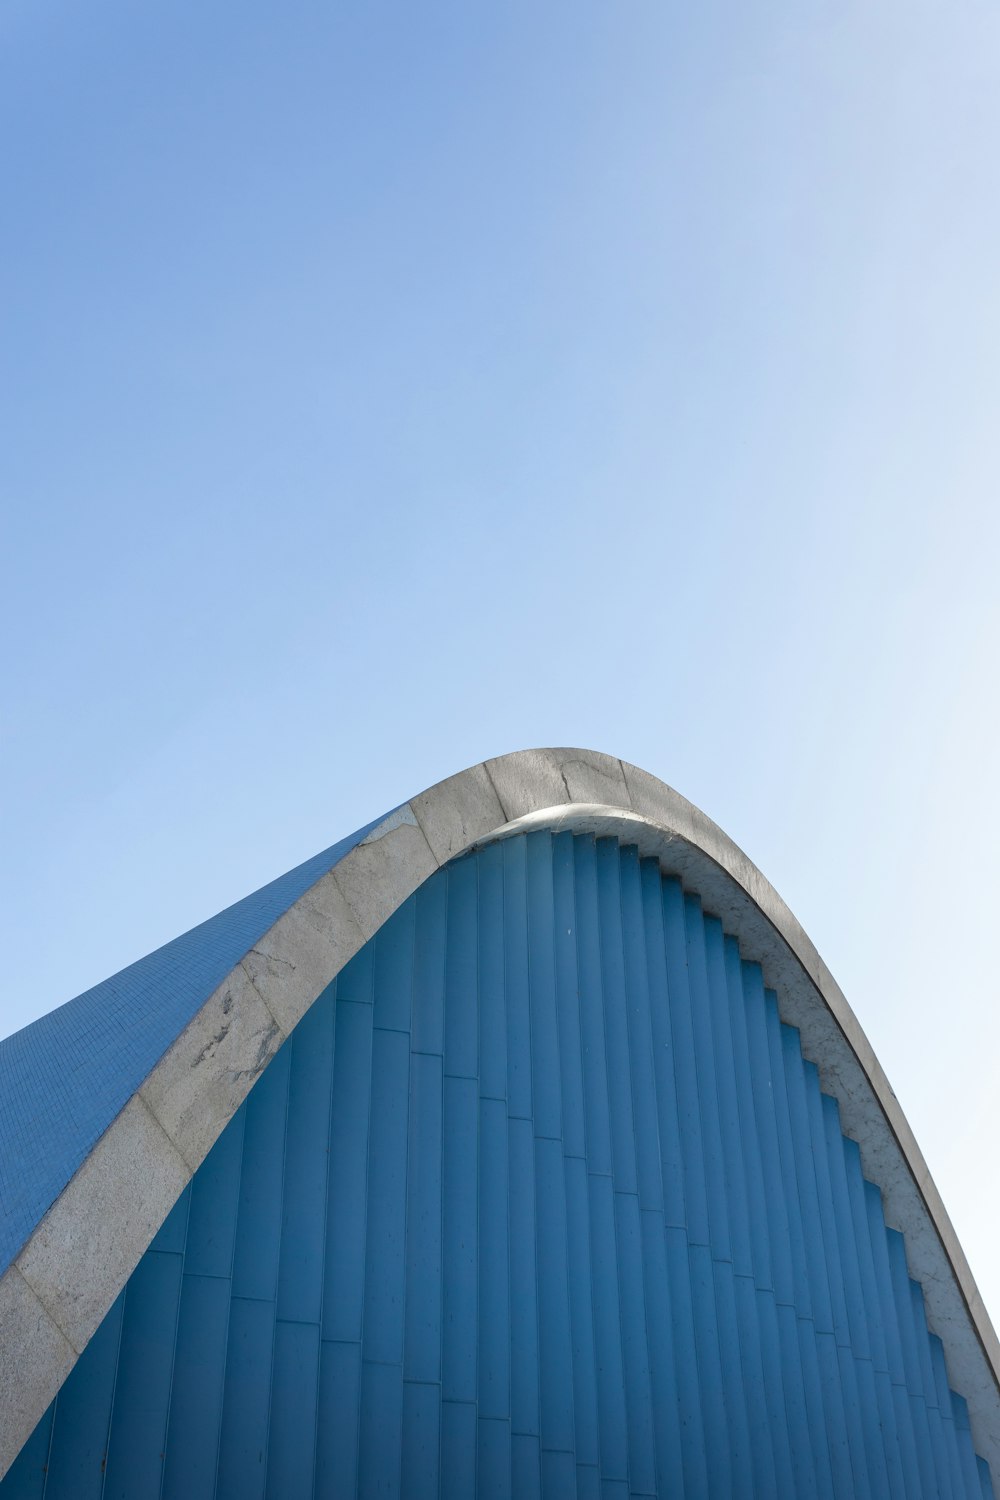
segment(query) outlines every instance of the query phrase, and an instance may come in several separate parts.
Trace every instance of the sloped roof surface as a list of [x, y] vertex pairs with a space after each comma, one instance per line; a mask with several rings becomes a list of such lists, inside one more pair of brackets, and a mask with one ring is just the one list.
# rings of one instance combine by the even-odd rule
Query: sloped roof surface
[[5, 1271], [33, 1229], [97, 1142], [167, 1049], [234, 966], [292, 904], [382, 820], [378, 819], [174, 940], [0, 1042], [0, 1274]]

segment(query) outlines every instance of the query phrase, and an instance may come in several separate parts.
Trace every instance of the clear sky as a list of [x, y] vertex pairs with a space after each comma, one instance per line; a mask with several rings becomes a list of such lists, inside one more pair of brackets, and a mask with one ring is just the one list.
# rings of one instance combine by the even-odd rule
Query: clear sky
[[6, 0], [0, 10], [0, 323], [2, 1031], [14, 1030], [446, 774], [510, 748], [571, 743], [622, 755], [678, 787], [740, 843], [783, 894], [840, 980], [913, 1125], [995, 1319], [1000, 1319], [1000, 1216], [996, 1207], [1000, 791], [997, 777], [1000, 517], [1000, 14], [993, 0], [698, 0], [364, 3]]

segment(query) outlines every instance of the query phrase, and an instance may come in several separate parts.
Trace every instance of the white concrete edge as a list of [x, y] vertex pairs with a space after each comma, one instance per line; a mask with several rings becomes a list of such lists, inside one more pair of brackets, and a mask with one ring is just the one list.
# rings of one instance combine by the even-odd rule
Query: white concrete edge
[[817, 1064], [823, 1088], [839, 1100], [844, 1130], [859, 1143], [865, 1173], [883, 1192], [887, 1221], [905, 1234], [910, 1271], [923, 1285], [930, 1325], [943, 1341], [951, 1384], [968, 1400], [975, 1447], [1000, 1475], [1000, 1347], [947, 1214], [889, 1084], [842, 992], [790, 910], [741, 850], [686, 799], [647, 773], [613, 758], [589, 751], [552, 749], [508, 754], [461, 772], [412, 799], [377, 826], [292, 906], [234, 968], [168, 1050], [40, 1222], [0, 1281], [0, 1478], [10, 1466], [135, 1267], [177, 1197], [282, 1042], [351, 956], [436, 869], [478, 844], [537, 826], [590, 831], [633, 843], [686, 883], [739, 941], [745, 957], [761, 963], [766, 983], [777, 992], [783, 1018], [800, 1029], [804, 1054]]

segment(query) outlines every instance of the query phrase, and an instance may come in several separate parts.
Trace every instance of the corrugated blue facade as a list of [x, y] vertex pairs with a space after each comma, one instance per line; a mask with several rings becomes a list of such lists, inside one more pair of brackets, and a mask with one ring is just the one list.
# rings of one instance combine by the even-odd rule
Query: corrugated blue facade
[[0, 1497], [186, 1500], [364, 1496], [574, 1496], [947, 1497], [976, 1500], [993, 1494], [986, 1465], [974, 1455], [964, 1402], [949, 1389], [940, 1342], [927, 1331], [922, 1296], [852, 1143], [759, 973], [692, 894], [615, 840], [538, 832], [491, 845], [435, 874], [361, 951], [300, 1023], [206, 1159], [6, 1479]]

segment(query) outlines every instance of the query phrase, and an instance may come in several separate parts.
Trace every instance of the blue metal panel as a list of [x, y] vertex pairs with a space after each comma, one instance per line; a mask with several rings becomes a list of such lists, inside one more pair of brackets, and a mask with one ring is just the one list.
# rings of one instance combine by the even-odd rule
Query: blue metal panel
[[575, 1437], [572, 1342], [567, 1271], [567, 1219], [563, 1159], [559, 1140], [535, 1137], [535, 1153], [537, 1273], [539, 1330], [540, 1432], [543, 1450], [573, 1453]]
[[951, 1392], [952, 1407], [961, 1467], [964, 1478], [968, 1500], [977, 1500], [979, 1489], [979, 1479], [975, 1455], [972, 1443], [967, 1404], [965, 1400], [955, 1392]]
[[730, 1436], [730, 1454], [733, 1496], [752, 1496], [752, 1463], [746, 1392], [741, 1358], [739, 1321], [737, 1313], [735, 1284], [730, 1263], [716, 1260], [713, 1264], [714, 1289], [718, 1316], [719, 1338], [723, 1388]]
[[853, 1490], [856, 1495], [868, 1497], [872, 1495], [869, 1473], [866, 1440], [866, 1430], [861, 1409], [861, 1392], [857, 1377], [856, 1367], [850, 1347], [837, 1344], [836, 1351], [841, 1389], [843, 1393], [848, 1443], [850, 1448]]
[[822, 1101], [830, 1187], [831, 1221], [834, 1227], [838, 1252], [838, 1264], [843, 1280], [847, 1322], [851, 1347], [856, 1359], [871, 1361], [870, 1339], [865, 1317], [860, 1268], [855, 1245], [838, 1106], [834, 1100], [824, 1094]]
[[561, 1137], [562, 1119], [553, 922], [553, 879], [550, 835], [542, 833], [529, 836], [527, 840], [526, 880], [528, 961], [533, 1131], [536, 1136], [558, 1141]]
[[477, 1468], [477, 1417], [475, 1403], [444, 1401], [442, 1407], [442, 1438], [441, 1461], [445, 1478], [442, 1487], [442, 1494], [475, 1495]]
[[315, 1500], [335, 1500], [354, 1495], [357, 1487], [361, 1389], [361, 1343], [337, 1342], [322, 1340], [320, 1362], [319, 1415], [317, 1437]]
[[485, 1418], [480, 1416], [478, 1424], [478, 1481], [476, 1493], [480, 1500], [511, 1500], [511, 1444], [508, 1420], [499, 1418]]
[[201, 1167], [0, 1489], [0, 1500], [119, 1495], [184, 1500], [367, 1496], [672, 1496], [977, 1497], [993, 1493], [973, 1452], [965, 1403], [949, 1391], [940, 1343], [927, 1332], [922, 1297], [837, 1114], [754, 967], [690, 892], [611, 840], [537, 833], [476, 852], [433, 877], [355, 957], [282, 1048]]
[[708, 1246], [693, 1243], [688, 1250], [689, 1293], [693, 1309], [702, 1407], [705, 1431], [708, 1492], [713, 1495], [731, 1493], [733, 1480], [731, 1436], [726, 1404], [712, 1257]]
[[536, 1436], [525, 1434], [512, 1434], [511, 1451], [512, 1495], [518, 1500], [540, 1500], [541, 1494], [540, 1458], [539, 1440]]
[[189, 1274], [224, 1278], [228, 1281], [232, 1276], [244, 1141], [245, 1111], [240, 1111], [229, 1128], [222, 1133], [190, 1185], [190, 1204], [185, 1249], [185, 1272]]
[[256, 1500], [264, 1495], [274, 1333], [274, 1302], [234, 1296], [231, 1305], [224, 1382], [223, 1408], [220, 1428], [217, 1493], [221, 1500]]
[[[736, 1295], [753, 1466], [758, 1493], [788, 1494], [793, 1484], [791, 1454], [786, 1424], [772, 1421], [772, 1411], [785, 1409], [773, 1274], [767, 1199], [751, 1067], [747, 1015], [751, 999], [744, 989], [744, 972], [736, 942], [728, 937], [724, 942], [726, 995], [739, 1136], [739, 1153], [733, 1157], [732, 1172], [738, 1175], [742, 1166], [743, 1182], [731, 1196], [731, 1215], [736, 1228], [735, 1254], [740, 1244], [740, 1224], [745, 1200], [752, 1277], [736, 1276]], [[746, 977], [750, 993], [756, 997], [758, 973], [754, 968]]]
[[600, 1461], [603, 1478], [625, 1479], [628, 1473], [628, 1438], [620, 1323], [613, 1184], [611, 1177], [591, 1174], [589, 1183], [591, 1262], [599, 1411]]
[[319, 1325], [323, 1296], [330, 1113], [333, 1069], [334, 1029], [333, 995], [329, 991], [317, 1000], [292, 1037], [284, 1158], [284, 1174], [277, 1290], [277, 1318], [289, 1322]]
[[405, 1277], [405, 1229], [409, 1046], [405, 1034], [377, 1029], [373, 1030], [372, 1053], [371, 1124], [369, 1143], [367, 1190], [367, 1239], [364, 1308], [365, 1357], [382, 1362], [401, 1362], [403, 1353], [403, 1309]]
[[905, 1482], [895, 1408], [892, 1398], [885, 1338], [864, 1199], [864, 1184], [858, 1147], [854, 1140], [844, 1139], [844, 1152], [847, 1165], [848, 1187], [864, 1297], [866, 1322], [869, 1329], [878, 1414], [882, 1430], [881, 1439], [893, 1496], [905, 1496]]
[[[181, 1255], [150, 1251], [142, 1258], [126, 1289], [116, 1373], [103, 1495], [109, 1500], [157, 1500], [160, 1494], [182, 1267]], [[80, 1392], [78, 1399], [94, 1400], [93, 1387]], [[52, 1441], [54, 1448], [62, 1421], [58, 1412]], [[111, 1374], [110, 1360], [104, 1368]], [[97, 1370], [90, 1371], [96, 1381]]]
[[608, 1108], [608, 1082], [601, 982], [600, 937], [595, 842], [577, 838], [575, 845], [576, 920], [586, 1136], [586, 1152], [589, 1171], [593, 1174], [610, 1174], [612, 1169], [610, 1120]]
[[686, 1494], [708, 1494], [708, 1466], [707, 1451], [714, 1411], [704, 1411], [701, 1397], [694, 1309], [691, 1293], [690, 1246], [684, 1230], [669, 1225], [665, 1231], [667, 1278], [671, 1306], [674, 1354], [682, 1444], [681, 1454]]
[[964, 1499], [964, 1485], [962, 1479], [955, 1428], [954, 1415], [950, 1398], [943, 1349], [939, 1336], [932, 1335], [930, 1340], [932, 1363], [948, 1458], [948, 1469], [955, 1495]]
[[404, 1380], [401, 1472], [405, 1494], [413, 1500], [437, 1500], [440, 1490], [440, 1465], [439, 1461], [441, 1410], [440, 1386]]
[[[415, 897], [415, 921], [414, 962], [411, 1045], [414, 1052], [444, 1054], [444, 998], [445, 994], [447, 881], [430, 880], [419, 889]], [[490, 914], [495, 922], [502, 924], [502, 903], [498, 915]]]
[[50, 1500], [100, 1500], [104, 1485], [115, 1371], [118, 1362], [124, 1297], [123, 1293], [116, 1302], [67, 1380], [56, 1406], [61, 1415], [52, 1430], [52, 1440], [47, 1459], [46, 1492]]
[[601, 1483], [599, 1470], [594, 1467], [578, 1464], [576, 1473], [577, 1481], [577, 1500], [601, 1500]]
[[597, 882], [601, 956], [602, 1000], [607, 1066], [608, 1105], [611, 1126], [612, 1168], [616, 1192], [636, 1193], [637, 1189], [636, 1168], [636, 1142], [633, 1111], [626, 1003], [622, 930], [620, 869], [617, 845], [612, 840], [602, 839], [597, 842]]
[[539, 1435], [538, 1344], [535, 1241], [535, 1199], [533, 1145], [530, 1121], [510, 1117], [508, 1124], [509, 1163], [510, 1305], [510, 1356], [512, 1433]]
[[720, 1121], [715, 1053], [705, 951], [704, 924], [700, 900], [689, 894], [684, 901], [694, 1065], [701, 1123], [702, 1174], [707, 1186], [710, 1243], [714, 1260], [731, 1262], [732, 1252], [729, 1228], [729, 1212]]
[[406, 1272], [404, 1330], [404, 1375], [411, 1381], [436, 1382], [440, 1380], [441, 1264], [442, 1059], [434, 1054], [413, 1053], [410, 1062], [410, 1092], [406, 1226]]
[[827, 1273], [815, 1167], [811, 1146], [806, 1076], [802, 1064], [798, 1032], [784, 1024], [781, 1028], [782, 1069], [794, 1157], [794, 1174], [801, 1216], [802, 1239], [813, 1324], [801, 1319], [799, 1328], [802, 1365], [807, 1381], [806, 1391], [813, 1408], [810, 1423], [823, 1494], [847, 1493], [851, 1482], [851, 1462], [833, 1333], [833, 1318]]
[[576, 1500], [576, 1466], [572, 1453], [543, 1449], [541, 1455], [541, 1475], [543, 1500]]
[[674, 1043], [672, 1034], [665, 954], [660, 872], [655, 860], [644, 860], [641, 865], [644, 940], [650, 1017], [650, 1042], [653, 1053], [653, 1067], [657, 1117], [657, 1130], [663, 1199], [664, 1223], [683, 1228], [686, 1223], [683, 1166], [674, 1065]]
[[804, 1381], [801, 1368], [801, 1356], [797, 1335], [797, 1320], [794, 1307], [782, 1303], [777, 1306], [778, 1331], [782, 1365], [786, 1415], [796, 1494], [812, 1496], [818, 1493], [818, 1487], [811, 1435], [809, 1431]]
[[855, 1240], [846, 1148], [848, 1143], [839, 1133], [839, 1110], [824, 1098], [832, 1181], [838, 1210], [838, 1232], [840, 1236], [841, 1263], [847, 1286], [852, 1351], [854, 1355], [869, 1477], [873, 1496], [889, 1496], [898, 1483], [896, 1457], [886, 1444], [881, 1424], [882, 1405], [873, 1362], [873, 1333], [865, 1316], [865, 1290], [862, 1267]]
[[[496, 843], [483, 850], [478, 859], [478, 976], [480, 1063], [480, 1093], [485, 1098], [505, 1101], [507, 1094], [507, 1031], [504, 993], [504, 897], [503, 847]], [[416, 1015], [414, 1021], [414, 1045], [419, 1040]]]
[[921, 1368], [921, 1378], [928, 1415], [928, 1420], [934, 1454], [937, 1482], [941, 1495], [952, 1498], [954, 1492], [950, 1462], [943, 1419], [939, 1407], [936, 1381], [932, 1357], [930, 1336], [927, 1329], [923, 1297], [919, 1285], [911, 1280], [909, 1285], [911, 1313], [916, 1331], [916, 1336]]
[[562, 1141], [565, 1157], [586, 1158], [586, 1149], [579, 982], [575, 909], [573, 836], [567, 832], [554, 837], [552, 845], [553, 912], [562, 1110]]
[[361, 1339], [364, 1296], [364, 1273], [367, 1208], [366, 1197], [372, 1057], [372, 1006], [339, 999], [339, 979], [335, 1040], [335, 1087], [332, 1101], [322, 1338], [337, 1342], [352, 1342]]
[[529, 992], [528, 981], [526, 862], [526, 840], [516, 839], [503, 843], [504, 894], [505, 998], [507, 1030], [507, 1097], [510, 1116], [525, 1120], [532, 1119]]
[[401, 1365], [372, 1362], [366, 1359], [362, 1363], [360, 1424], [357, 1492], [359, 1496], [394, 1496], [399, 1494], [401, 1467], [403, 1389]]
[[767, 1288], [758, 1290], [757, 1299], [764, 1380], [769, 1402], [772, 1449], [776, 1474], [776, 1494], [789, 1495], [796, 1493], [796, 1484], [790, 1428], [792, 1415], [785, 1393], [786, 1375], [783, 1371], [778, 1309], [773, 1290]]
[[663, 937], [663, 962], [666, 972], [666, 1003], [672, 1045], [677, 1114], [677, 1128], [683, 1166], [684, 1200], [684, 1224], [691, 1244], [709, 1244], [709, 1222], [704, 1155], [687, 964], [684, 895], [678, 880], [661, 881]]
[[336, 979], [336, 992], [338, 1001], [349, 1001], [370, 1006], [374, 1005], [375, 940], [364, 945], [342, 969]]
[[896, 1426], [906, 1494], [919, 1493], [922, 1481], [917, 1442], [906, 1385], [901, 1337], [899, 1329], [888, 1256], [887, 1234], [882, 1205], [881, 1193], [875, 1185], [866, 1181], [864, 1185], [864, 1200], [867, 1213], [867, 1238], [873, 1259], [878, 1304], [885, 1340]]
[[762, 1287], [758, 1301], [766, 1389], [782, 1395], [782, 1420], [772, 1426], [772, 1444], [779, 1484], [793, 1486], [796, 1494], [815, 1494], [815, 1474], [796, 1325], [793, 1247], [788, 1223], [791, 1206], [787, 1198], [793, 1179], [787, 1110], [774, 1073], [776, 1059], [771, 1043], [768, 1002], [758, 965], [742, 965], [746, 1046], [745, 1055], [754, 1111], [749, 1136], [744, 1137], [746, 1143], [756, 1143], [767, 1229], [771, 1285]]
[[886, 1230], [886, 1245], [906, 1388], [910, 1407], [921, 1486], [925, 1492], [932, 1493], [936, 1485], [934, 1470], [934, 1457], [930, 1434], [927, 1410], [922, 1387], [916, 1333], [913, 1323], [908, 1274], [902, 1235], [895, 1230]]
[[745, 1194], [751, 1254], [751, 1273], [758, 1288], [774, 1290], [771, 1262], [769, 1230], [761, 1151], [757, 1132], [747, 1024], [748, 999], [744, 989], [744, 977], [738, 945], [734, 939], [725, 938], [726, 984], [743, 1176], [742, 1194]]
[[729, 1006], [724, 937], [721, 921], [708, 917], [704, 923], [704, 947], [708, 984], [706, 1002], [712, 1032], [722, 1157], [725, 1179], [733, 1276], [752, 1276], [753, 1272], [746, 1173], [743, 1162], [733, 1029]]
[[479, 1101], [475, 1079], [444, 1076], [443, 1136], [444, 1140], [443, 1215], [442, 1394], [444, 1401], [475, 1403], [477, 1395], [478, 1365], [477, 1339], [478, 1309], [478, 1191], [477, 1174]]
[[596, 1471], [599, 1462], [597, 1373], [592, 1296], [592, 1278], [589, 1227], [588, 1179], [585, 1160], [568, 1156], [565, 1160], [565, 1178], [567, 1225], [567, 1273], [572, 1321], [575, 1436], [575, 1450], [579, 1464]]
[[414, 967], [415, 903], [410, 900], [397, 910], [377, 933], [373, 941], [372, 968], [374, 1013], [372, 1022], [376, 1028], [409, 1032], [411, 1028], [411, 1003]]
[[813, 1314], [807, 1272], [802, 1212], [798, 1197], [794, 1148], [788, 1102], [780, 1023], [776, 997], [772, 991], [765, 991], [765, 1023], [769, 1061], [771, 1098], [774, 1114], [781, 1188], [781, 1200], [784, 1208], [783, 1223], [787, 1223], [792, 1273], [792, 1302], [798, 1316], [812, 1318]]
[[287, 1116], [291, 1047], [284, 1045], [247, 1100], [239, 1202], [232, 1277], [234, 1297], [272, 1302], [276, 1295], [281, 1234], [285, 1128]]
[[870, 1494], [868, 1469], [856, 1371], [852, 1355], [844, 1276], [842, 1272], [831, 1174], [829, 1162], [823, 1099], [820, 1092], [818, 1072], [814, 1064], [806, 1063], [803, 1068], [812, 1165], [815, 1171], [821, 1242], [826, 1271], [825, 1289], [829, 1294], [834, 1344], [832, 1354], [824, 1337], [820, 1338], [820, 1357], [833, 1393], [827, 1402], [831, 1421], [837, 1425], [831, 1436], [831, 1462], [837, 1467], [842, 1460], [834, 1448], [837, 1438], [847, 1447], [854, 1490], [860, 1496]]
[[628, 1472], [631, 1488], [638, 1493], [655, 1495], [657, 1482], [654, 1437], [654, 1422], [647, 1341], [639, 1199], [636, 1195], [615, 1192], [615, 1209], [623, 1367], [625, 1376], [628, 1446]]
[[[794, 1307], [781, 1306], [778, 1317], [784, 1358], [786, 1397], [790, 1410], [793, 1463], [799, 1474], [800, 1492], [826, 1497], [832, 1494], [832, 1480], [824, 1417], [805, 1251], [804, 1219], [797, 1180], [791, 1118], [788, 1105], [782, 1038], [776, 998], [772, 991], [765, 991], [765, 1019], [770, 1068], [771, 1092], [777, 1137], [782, 1191], [789, 1231], [793, 1284]], [[810, 1337], [804, 1341], [800, 1336], [802, 1320], [810, 1321]]]
[[799, 1035], [795, 1029], [782, 1025], [780, 1029], [781, 1045], [781, 1074], [787, 1107], [793, 1153], [792, 1181], [799, 1200], [802, 1249], [806, 1277], [808, 1302], [799, 1308], [800, 1313], [813, 1319], [817, 1332], [833, 1332], [833, 1322], [822, 1240], [822, 1232], [815, 1169], [811, 1151], [805, 1075], [802, 1064]]
[[[714, 1320], [718, 1333], [719, 1375], [725, 1408], [731, 1494], [747, 1494], [752, 1475], [749, 1432], [742, 1374], [732, 1257], [731, 1215], [723, 1138], [723, 1109], [720, 1104], [717, 1058], [718, 1025], [713, 1015], [716, 1003], [710, 987], [705, 924], [699, 900], [690, 896], [685, 898], [686, 936], [692, 1008], [692, 1021], [699, 1092], [712, 1247], [712, 1282], [715, 1307]], [[714, 1370], [708, 1377], [715, 1382]]]
[[[510, 1413], [510, 1319], [508, 1217], [508, 1148], [506, 1111], [502, 1100], [483, 1098], [480, 1105], [479, 1287], [478, 1403], [480, 1418], [508, 1421]], [[491, 1429], [491, 1442], [497, 1440], [495, 1430]]]
[[280, 1320], [276, 1322], [271, 1383], [271, 1403], [267, 1458], [266, 1500], [284, 1500], [291, 1495], [310, 1495], [313, 1487], [319, 1371], [319, 1319], [308, 1322]]
[[641, 1213], [641, 1227], [643, 1260], [642, 1277], [645, 1290], [646, 1316], [656, 1470], [659, 1488], [667, 1495], [684, 1493], [684, 1442], [681, 1431], [682, 1407], [680, 1398], [677, 1367], [672, 1349], [671, 1302], [662, 1214], [654, 1209]]
[[478, 1078], [477, 921], [477, 868], [474, 861], [466, 860], [455, 865], [448, 883], [447, 941], [445, 1009], [445, 1074], [472, 1079]]
[[215, 1494], [230, 1314], [231, 1284], [229, 1275], [203, 1275], [184, 1272], [182, 1286], [165, 1457], [163, 1500], [209, 1500]]
[[631, 1065], [638, 1190], [642, 1209], [662, 1210], [663, 1194], [648, 982], [646, 963], [643, 904], [640, 867], [637, 851], [625, 849], [621, 851], [621, 891], [623, 944], [629, 1056]]
[[791, 1238], [788, 1225], [789, 1206], [785, 1200], [767, 1028], [767, 1008], [761, 972], [756, 964], [747, 964], [743, 968], [748, 1065], [754, 1101], [754, 1120], [753, 1135], [760, 1153], [763, 1196], [767, 1217], [772, 1283], [776, 1304], [794, 1306], [794, 1282]]
[[765, 1386], [756, 1291], [751, 1276], [738, 1276], [733, 1279], [736, 1305], [736, 1320], [741, 1353], [740, 1368], [747, 1410], [748, 1439], [750, 1444], [750, 1467], [755, 1493], [762, 1495], [779, 1493], [770, 1433], [769, 1392]]
[[799, 1317], [796, 1324], [803, 1381], [803, 1394], [806, 1406], [807, 1422], [814, 1468], [817, 1495], [833, 1500], [835, 1491], [828, 1436], [828, 1426], [824, 1403], [823, 1388], [815, 1328], [807, 1318]]

